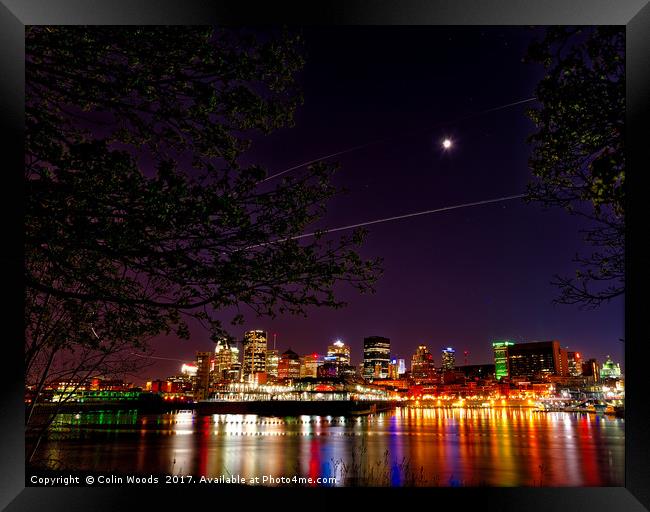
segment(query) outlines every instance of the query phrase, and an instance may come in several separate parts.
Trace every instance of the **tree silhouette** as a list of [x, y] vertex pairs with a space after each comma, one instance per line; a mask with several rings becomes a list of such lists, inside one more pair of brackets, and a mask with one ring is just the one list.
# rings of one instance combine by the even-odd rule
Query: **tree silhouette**
[[577, 254], [575, 258], [578, 268], [574, 277], [555, 276], [555, 283], [560, 289], [559, 303], [578, 304], [586, 308], [594, 308], [624, 293], [624, 239], [625, 171], [624, 143], [625, 97], [624, 65], [625, 33], [622, 27], [603, 26], [595, 28], [550, 27], [542, 41], [534, 42], [529, 48], [527, 59], [545, 65], [546, 74], [536, 88], [536, 95], [542, 107], [528, 111], [538, 130], [528, 138], [533, 150], [529, 163], [535, 178], [528, 188], [528, 200], [539, 202], [546, 206], [558, 206], [589, 221], [589, 227], [584, 230], [585, 241], [593, 248], [591, 254]]

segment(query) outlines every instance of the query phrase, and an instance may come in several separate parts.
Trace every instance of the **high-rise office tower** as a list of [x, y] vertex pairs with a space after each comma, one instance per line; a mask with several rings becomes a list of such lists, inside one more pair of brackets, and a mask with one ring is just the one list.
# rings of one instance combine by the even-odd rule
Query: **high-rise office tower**
[[442, 371], [453, 371], [456, 365], [455, 358], [455, 351], [452, 347], [448, 347], [442, 350]]
[[239, 350], [226, 339], [220, 339], [217, 343], [214, 354], [214, 369], [213, 374], [215, 382], [235, 381], [238, 380], [240, 367], [239, 360]]
[[335, 368], [335, 375], [338, 377], [345, 377], [354, 376], [355, 370], [351, 363], [350, 347], [340, 340], [336, 340], [335, 342], [328, 346], [327, 357], [326, 355], [323, 362], [333, 364]]
[[203, 400], [209, 397], [210, 377], [214, 364], [213, 353], [208, 351], [200, 351], [196, 353], [196, 365], [197, 369], [194, 384], [194, 397], [198, 400]]
[[373, 336], [364, 338], [363, 376], [366, 380], [377, 378], [388, 378], [390, 359], [390, 339], [383, 337]]
[[280, 358], [278, 350], [268, 349], [266, 352], [266, 369], [267, 377], [268, 381], [273, 381], [277, 380], [278, 376], [278, 366]]
[[264, 330], [251, 330], [244, 333], [243, 348], [243, 365], [242, 372], [244, 382], [257, 382], [256, 374], [261, 373], [265, 374], [266, 370], [267, 334]]
[[350, 353], [350, 347], [340, 340], [337, 340], [328, 346], [327, 355], [334, 358], [333, 361], [340, 365], [344, 364], [349, 365], [351, 360]]
[[411, 378], [417, 381], [422, 380], [431, 379], [436, 376], [436, 372], [433, 354], [430, 353], [426, 345], [419, 345], [412, 357], [411, 362]]
[[511, 377], [539, 378], [552, 375], [557, 376], [568, 376], [568, 362], [566, 350], [562, 349], [558, 340], [538, 342], [519, 343], [509, 347], [508, 354], [508, 360]]
[[503, 378], [510, 378], [509, 357], [509, 347], [513, 346], [515, 342], [508, 340], [495, 340], [492, 344], [493, 348], [495, 365], [495, 378], [497, 381]]
[[568, 367], [569, 375], [573, 377], [578, 377], [582, 375], [582, 362], [581, 358], [580, 353], [573, 351], [567, 351], [567, 355]]

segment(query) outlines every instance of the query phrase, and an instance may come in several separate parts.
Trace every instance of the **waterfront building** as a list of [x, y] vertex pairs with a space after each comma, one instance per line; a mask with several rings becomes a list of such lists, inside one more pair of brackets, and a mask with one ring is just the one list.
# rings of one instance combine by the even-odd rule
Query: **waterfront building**
[[243, 348], [243, 359], [242, 376], [244, 382], [259, 382], [259, 378], [256, 374], [260, 373], [265, 375], [266, 371], [267, 332], [262, 330], [251, 330], [244, 333]]
[[601, 379], [617, 379], [621, 377], [621, 372], [619, 363], [614, 363], [608, 354], [606, 361], [602, 364], [602, 368], [600, 370], [600, 375]]
[[495, 367], [495, 379], [499, 380], [502, 378], [510, 378], [509, 353], [509, 347], [513, 346], [515, 342], [508, 340], [496, 340], [492, 342], [494, 355]]
[[448, 347], [442, 350], [442, 371], [454, 371], [456, 363], [455, 360], [455, 351], [452, 347]]
[[288, 350], [281, 355], [278, 365], [278, 380], [295, 379], [300, 379], [300, 356], [289, 348]]
[[305, 355], [300, 358], [300, 363], [299, 378], [315, 378], [318, 376], [317, 369], [318, 371], [319, 361], [318, 354], [314, 353]]
[[194, 385], [194, 397], [198, 400], [202, 400], [208, 398], [210, 390], [210, 377], [214, 367], [214, 362], [213, 353], [209, 351], [198, 351], [196, 354], [196, 364], [197, 370]]
[[147, 381], [145, 385], [145, 390], [149, 392], [156, 393], [168, 393], [172, 391], [172, 383], [168, 380], [162, 380], [158, 379], [158, 380]]
[[411, 377], [415, 382], [430, 380], [436, 378], [437, 373], [433, 356], [425, 345], [419, 345], [412, 357], [411, 362]]
[[268, 349], [266, 352], [266, 369], [267, 377], [268, 381], [272, 382], [278, 379], [278, 367], [280, 359], [279, 351], [274, 349]]
[[558, 376], [564, 376], [568, 375], [567, 352], [560, 347], [559, 341], [553, 340], [551, 341], [533, 342], [516, 344], [508, 347], [508, 362], [511, 377], [521, 377], [531, 379], [535, 378], [538, 379], [553, 375]]
[[366, 379], [387, 378], [388, 374], [390, 359], [390, 339], [378, 336], [365, 337], [364, 340], [363, 376]]
[[192, 396], [193, 386], [193, 378], [187, 375], [182, 374], [178, 375], [173, 375], [165, 379], [171, 383], [171, 392], [177, 393], [181, 393], [188, 396]]
[[581, 357], [579, 353], [574, 351], [567, 351], [568, 372], [571, 377], [578, 377], [582, 375], [582, 364]]

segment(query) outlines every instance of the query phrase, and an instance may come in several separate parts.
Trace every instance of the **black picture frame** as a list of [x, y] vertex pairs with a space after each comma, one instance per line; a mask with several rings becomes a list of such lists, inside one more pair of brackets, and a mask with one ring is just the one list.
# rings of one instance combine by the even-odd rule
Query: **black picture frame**
[[[650, 208], [643, 196], [647, 179], [650, 145], [641, 139], [647, 134], [650, 95], [650, 6], [646, 0], [490, 0], [411, 0], [387, 1], [275, 2], [184, 0], [0, 0], [0, 122], [3, 129], [5, 181], [2, 218], [4, 237], [2, 264], [5, 305], [2, 310], [4, 376], [0, 404], [2, 451], [0, 487], [0, 506], [8, 511], [29, 510], [103, 511], [112, 510], [151, 509], [157, 505], [170, 509], [226, 506], [228, 498], [249, 506], [257, 501], [262, 506], [339, 507], [354, 498], [369, 507], [413, 506], [423, 502], [427, 508], [441, 507], [539, 511], [558, 510], [650, 510], [650, 407], [644, 402], [646, 361], [643, 356], [643, 343], [650, 339], [645, 303], [650, 258], [639, 250], [645, 238], [644, 222]], [[24, 373], [22, 367], [23, 311], [22, 196], [19, 169], [23, 164], [24, 66], [24, 26], [35, 24], [190, 24], [273, 25], [278, 23], [301, 25], [357, 24], [364, 25], [541, 25], [565, 24], [590, 25], [625, 25], [627, 30], [626, 67], [627, 106], [626, 143], [629, 188], [626, 228], [625, 366], [626, 370], [625, 463], [625, 487], [604, 488], [478, 488], [392, 489], [228, 489], [206, 486], [134, 487], [25, 487], [24, 442]]]

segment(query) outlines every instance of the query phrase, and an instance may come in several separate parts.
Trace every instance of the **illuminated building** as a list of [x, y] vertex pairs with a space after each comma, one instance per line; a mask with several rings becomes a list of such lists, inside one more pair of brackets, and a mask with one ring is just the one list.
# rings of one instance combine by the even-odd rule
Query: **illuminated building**
[[614, 363], [609, 355], [608, 355], [606, 360], [603, 364], [600, 370], [600, 376], [602, 379], [606, 379], [610, 378], [615, 379], [620, 378], [621, 374], [620, 366], [618, 363]]
[[[352, 377], [356, 374], [356, 370], [351, 364], [350, 347], [340, 340], [336, 340], [334, 343], [328, 346], [327, 356], [324, 357], [323, 363], [330, 363], [334, 364], [336, 371], [335, 377]], [[329, 376], [332, 373], [329, 367], [326, 372]]]
[[278, 350], [272, 349], [266, 350], [266, 367], [267, 377], [269, 381], [273, 381], [277, 380], [278, 376], [278, 366], [280, 358]]
[[338, 366], [349, 365], [351, 364], [350, 347], [344, 343], [339, 339], [332, 344], [328, 346], [327, 355], [330, 361], [335, 362]]
[[420, 381], [434, 379], [436, 376], [436, 370], [433, 356], [425, 345], [419, 345], [412, 357], [411, 362], [411, 379], [420, 382]]
[[202, 400], [208, 398], [209, 394], [210, 376], [214, 366], [213, 352], [200, 351], [196, 353], [196, 365], [197, 369], [194, 386], [194, 397], [198, 400]]
[[299, 378], [316, 378], [318, 375], [317, 371], [319, 364], [318, 354], [314, 353], [300, 357], [300, 363]]
[[578, 377], [582, 375], [582, 363], [580, 353], [572, 351], [567, 351], [567, 358], [569, 375], [573, 377]]
[[406, 373], [406, 369], [405, 360], [403, 359], [397, 359], [398, 372], [398, 376], [401, 376], [405, 374]]
[[300, 367], [301, 367], [299, 355], [290, 349], [289, 349], [283, 353], [278, 364], [278, 380], [295, 379], [300, 379]]
[[396, 380], [398, 377], [397, 369], [398, 371], [397, 362], [397, 361], [398, 360], [394, 359], [390, 361], [389, 365], [388, 378], [391, 379]]
[[237, 381], [239, 376], [239, 350], [230, 344], [227, 339], [220, 339], [215, 347], [214, 362], [214, 370], [213, 374], [215, 382], [233, 381]]
[[168, 393], [172, 391], [172, 383], [167, 380], [154, 380], [152, 381], [147, 381], [145, 386], [145, 390], [155, 393]]
[[184, 363], [181, 368], [181, 373], [184, 375], [191, 377], [195, 377], [197, 373], [197, 366], [194, 364], [186, 364]]
[[260, 330], [251, 330], [244, 333], [243, 348], [243, 360], [242, 377], [244, 382], [255, 382], [259, 380], [256, 374], [261, 373], [266, 373], [267, 332]]
[[448, 347], [442, 350], [442, 371], [453, 371], [455, 368], [455, 351], [452, 347]]
[[559, 354], [559, 364], [560, 366], [558, 375], [563, 376], [568, 376], [569, 374], [568, 357], [568, 353], [566, 349], [560, 347]]
[[568, 366], [566, 356], [566, 351], [562, 351], [558, 340], [549, 341], [522, 343], [510, 346], [508, 352], [508, 360], [511, 377], [541, 378], [553, 375], [560, 376], [564, 376], [568, 375]]
[[492, 343], [494, 353], [495, 369], [495, 376], [496, 380], [503, 378], [510, 378], [509, 355], [509, 347], [513, 347], [514, 342], [507, 340], [497, 340]]
[[599, 383], [601, 375], [600, 374], [600, 366], [596, 359], [590, 359], [583, 362], [582, 365], [582, 375], [587, 378], [593, 384]]
[[390, 360], [390, 339], [383, 337], [373, 336], [364, 338], [363, 376], [365, 379], [384, 378], [388, 378], [388, 371]]
[[192, 395], [193, 385], [193, 378], [188, 375], [183, 374], [179, 375], [174, 375], [165, 379], [171, 383], [171, 392], [182, 393], [186, 395]]

